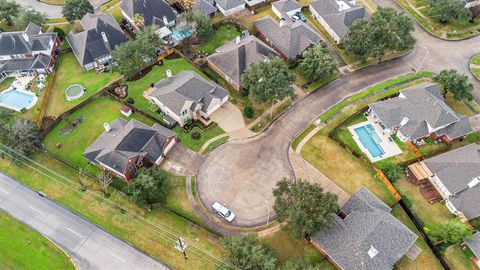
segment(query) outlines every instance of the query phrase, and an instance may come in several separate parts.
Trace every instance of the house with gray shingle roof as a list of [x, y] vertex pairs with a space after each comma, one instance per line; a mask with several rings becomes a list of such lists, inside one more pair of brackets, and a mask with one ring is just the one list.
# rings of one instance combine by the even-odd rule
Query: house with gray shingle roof
[[53, 71], [53, 65], [57, 57], [57, 47], [61, 43], [56, 33], [42, 33], [40, 28], [37, 24], [30, 23], [24, 31], [12, 32], [4, 32], [0, 33], [0, 78], [15, 72], [22, 73], [29, 73], [44, 74]]
[[135, 177], [136, 172], [140, 167], [154, 164], [159, 165], [176, 141], [176, 134], [170, 130], [162, 126], [155, 124], [151, 127], [144, 124], [136, 120], [127, 121], [121, 118], [109, 123], [104, 124], [105, 131], [95, 142], [86, 149], [83, 155], [89, 162], [96, 165], [118, 177], [128, 181]]
[[264, 61], [267, 57], [279, 55], [275, 51], [256, 37], [252, 35], [243, 38], [237, 37], [235, 41], [231, 41], [216, 49], [215, 53], [206, 58], [210, 67], [223, 77], [223, 78], [237, 90], [241, 90], [242, 84], [241, 82], [243, 73], [250, 65]]
[[277, 51], [285, 60], [294, 60], [300, 57], [306, 49], [323, 41], [322, 37], [312, 28], [307, 24], [301, 21], [292, 22], [284, 20], [280, 20], [278, 24], [272, 17], [268, 16], [254, 22], [254, 28], [256, 32], [258, 32], [259, 37]]
[[476, 232], [476, 233], [472, 235], [472, 237], [466, 240], [465, 243], [470, 249], [473, 253], [475, 257], [472, 259], [477, 266], [478, 267], [480, 268], [480, 232]]
[[309, 9], [312, 14], [320, 23], [335, 41], [337, 44], [342, 43], [354, 21], [361, 19], [368, 19], [369, 15], [362, 6], [355, 6], [352, 1], [332, 0], [316, 0], [310, 3]]
[[68, 34], [66, 38], [70, 46], [80, 65], [87, 70], [95, 68], [100, 70], [109, 65], [111, 61], [111, 54], [116, 47], [127, 41], [124, 33], [114, 18], [111, 14], [99, 13], [95, 14], [87, 13], [80, 22], [84, 31], [75, 33], [73, 31]]
[[194, 11], [198, 12], [206, 16], [212, 17], [216, 14], [217, 10], [217, 9], [215, 6], [215, 2], [212, 0], [196, 0], [195, 2]]
[[[169, 4], [164, 0], [122, 0], [120, 5], [123, 17], [134, 27], [137, 29], [146, 26], [157, 25], [159, 28], [158, 32], [161, 38], [165, 38], [171, 33], [169, 29], [176, 24], [176, 20], [177, 14]], [[136, 16], [140, 16], [141, 20], [136, 22], [135, 19]]]
[[461, 139], [473, 131], [467, 117], [456, 113], [446, 104], [440, 88], [438, 84], [424, 83], [406, 89], [401, 91], [397, 97], [369, 104], [369, 110], [373, 115], [375, 120], [379, 122], [384, 131], [389, 134], [395, 132], [402, 141], [411, 141], [416, 142], [428, 137], [435, 139], [440, 139], [446, 142]]
[[241, 11], [245, 9], [246, 0], [215, 0], [216, 6], [221, 13], [226, 16], [231, 15], [237, 12]]
[[476, 144], [472, 144], [450, 151], [409, 166], [408, 177], [415, 177], [415, 182], [422, 183], [424, 179], [432, 184], [435, 189], [440, 195], [448, 209], [454, 214], [463, 219], [469, 220], [480, 216], [480, 146]]
[[350, 269], [369, 270], [392, 269], [396, 262], [402, 258], [405, 254], [411, 250], [417, 250], [416, 256], [418, 256], [418, 247], [414, 244], [418, 236], [409, 229], [391, 214], [391, 208], [384, 203], [364, 187], [360, 187], [352, 196], [341, 209], [340, 215], [333, 214], [334, 220], [334, 224], [332, 228], [323, 230], [316, 234], [312, 240], [312, 244], [323, 253], [325, 253], [328, 259], [339, 269], [352, 270]]
[[193, 71], [188, 70], [182, 71], [175, 76], [172, 76], [171, 71], [167, 69], [167, 77], [161, 80], [152, 87], [145, 91], [144, 96], [151, 102], [157, 105], [161, 111], [165, 114], [167, 120], [171, 125], [171, 119], [183, 127], [187, 120], [197, 120], [201, 118], [207, 120], [211, 114], [228, 101], [229, 95], [227, 91], [215, 83], [205, 79]]
[[301, 12], [301, 5], [295, 0], [278, 0], [280, 1], [273, 2], [272, 5], [272, 10], [279, 19], [289, 19], [295, 14], [298, 12]]

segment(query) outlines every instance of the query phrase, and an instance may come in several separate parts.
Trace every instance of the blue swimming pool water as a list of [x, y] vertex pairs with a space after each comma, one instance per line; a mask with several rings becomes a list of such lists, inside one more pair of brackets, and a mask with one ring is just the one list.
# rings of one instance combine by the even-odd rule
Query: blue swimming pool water
[[171, 35], [172, 37], [173, 38], [178, 41], [181, 41], [189, 37], [193, 32], [191, 29], [186, 31], [181, 31], [177, 29], [173, 30], [173, 31]]
[[358, 135], [360, 141], [365, 148], [369, 151], [373, 158], [374, 157], [378, 157], [384, 154], [386, 154], [385, 153], [379, 144], [382, 141], [371, 124], [367, 124], [369, 125], [362, 126], [354, 129], [355, 133]]
[[34, 104], [33, 105], [34, 100], [34, 96], [26, 93], [20, 92], [14, 89], [7, 91], [0, 94], [0, 102], [1, 104], [5, 104], [14, 108], [17, 108], [17, 110], [22, 110], [20, 109], [27, 108], [25, 109], [31, 108]]

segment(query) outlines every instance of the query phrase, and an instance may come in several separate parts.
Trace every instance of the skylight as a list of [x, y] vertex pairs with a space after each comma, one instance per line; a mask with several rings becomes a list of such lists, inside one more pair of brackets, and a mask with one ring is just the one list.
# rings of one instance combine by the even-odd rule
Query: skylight
[[375, 249], [375, 247], [371, 246], [368, 252], [368, 255], [371, 256], [369, 257], [373, 259], [378, 253], [378, 251], [379, 250]]

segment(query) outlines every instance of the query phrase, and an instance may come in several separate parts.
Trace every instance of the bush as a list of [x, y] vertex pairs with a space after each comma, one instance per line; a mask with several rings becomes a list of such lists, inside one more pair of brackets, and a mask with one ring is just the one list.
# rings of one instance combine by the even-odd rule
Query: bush
[[242, 88], [240, 91], [240, 93], [241, 95], [246, 97], [247, 95], [248, 97], [249, 93], [248, 89]]
[[126, 100], [127, 103], [133, 105], [134, 103], [134, 99], [132, 97], [128, 97]]
[[385, 175], [391, 182], [395, 182], [396, 180], [400, 179], [403, 173], [403, 169], [401, 166], [391, 163], [389, 164], [387, 164], [383, 169], [383, 171]]
[[200, 132], [196, 131], [193, 131], [191, 134], [191, 138], [194, 140], [198, 140], [202, 137], [201, 136]]
[[246, 105], [243, 110], [246, 117], [250, 119], [253, 118], [254, 114], [254, 111], [251, 105]]
[[53, 29], [53, 33], [54, 31], [57, 35], [59, 39], [63, 41], [66, 35], [63, 29], [56, 27]]

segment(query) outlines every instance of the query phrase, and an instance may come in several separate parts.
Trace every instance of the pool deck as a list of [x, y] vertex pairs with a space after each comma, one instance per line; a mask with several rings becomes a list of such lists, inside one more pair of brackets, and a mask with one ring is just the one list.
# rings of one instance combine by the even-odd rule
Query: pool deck
[[29, 91], [26, 89], [28, 84], [36, 77], [34, 76], [23, 76], [17, 75], [15, 80], [10, 87], [0, 93], [0, 96], [7, 93], [8, 92], [13, 91], [13, 88], [15, 88], [15, 91], [26, 94], [32, 96], [32, 101], [29, 105], [22, 108], [17, 107], [7, 103], [1, 102], [0, 103], [0, 107], [2, 107], [13, 110], [19, 112], [24, 108], [27, 110], [32, 108], [37, 103], [38, 99], [38, 97], [33, 92]]
[[[397, 155], [402, 153], [402, 151], [394, 141], [389, 139], [389, 134], [385, 134], [380, 125], [373, 120], [369, 118], [367, 121], [357, 124], [348, 127], [348, 129], [352, 135], [354, 140], [362, 151], [366, 154], [370, 161], [375, 162]], [[379, 145], [383, 150], [386, 153], [377, 157], [373, 157], [367, 149], [363, 145], [354, 129], [364, 126], [370, 124], [374, 127], [376, 133], [380, 137], [381, 141]]]

